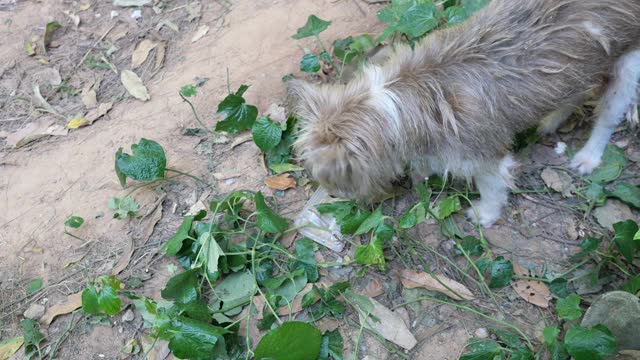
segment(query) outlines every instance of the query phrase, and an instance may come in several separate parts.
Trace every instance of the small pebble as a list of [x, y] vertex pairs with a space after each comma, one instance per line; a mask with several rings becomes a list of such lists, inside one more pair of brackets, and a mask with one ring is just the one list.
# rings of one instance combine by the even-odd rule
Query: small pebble
[[567, 146], [567, 144], [563, 142], [558, 142], [554, 150], [555, 150], [556, 154], [561, 155], [565, 153]]
[[132, 12], [131, 17], [134, 19], [138, 19], [142, 17], [142, 15], [141, 10], [137, 9]]
[[129, 309], [123, 314], [122, 319], [123, 322], [130, 322], [130, 321], [134, 320], [135, 316], [133, 312]]
[[479, 328], [474, 332], [474, 336], [477, 338], [484, 339], [489, 337], [489, 333], [487, 329], [485, 328]]
[[45, 307], [39, 304], [35, 303], [34, 303], [29, 306], [29, 307], [23, 314], [25, 318], [30, 319], [37, 319], [43, 316], [45, 312]]

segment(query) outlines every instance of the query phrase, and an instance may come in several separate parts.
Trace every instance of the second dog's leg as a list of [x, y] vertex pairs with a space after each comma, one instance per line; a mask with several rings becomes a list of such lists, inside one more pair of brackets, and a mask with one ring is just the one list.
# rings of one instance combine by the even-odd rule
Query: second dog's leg
[[509, 155], [502, 160], [497, 168], [493, 171], [481, 172], [473, 176], [476, 186], [481, 196], [480, 200], [474, 203], [474, 206], [467, 211], [467, 217], [476, 223], [488, 227], [495, 223], [500, 218], [503, 207], [507, 204], [508, 196], [508, 190], [511, 185], [511, 177], [508, 170], [515, 165], [513, 158]]
[[571, 164], [575, 168], [582, 174], [586, 174], [590, 173], [600, 164], [602, 155], [607, 144], [615, 129], [623, 119], [631, 104], [634, 104], [637, 100], [637, 95], [638, 81], [640, 78], [640, 50], [635, 50], [621, 57], [616, 64], [614, 78], [613, 82], [610, 84], [596, 109], [598, 116], [590, 138], [585, 145], [575, 156]]

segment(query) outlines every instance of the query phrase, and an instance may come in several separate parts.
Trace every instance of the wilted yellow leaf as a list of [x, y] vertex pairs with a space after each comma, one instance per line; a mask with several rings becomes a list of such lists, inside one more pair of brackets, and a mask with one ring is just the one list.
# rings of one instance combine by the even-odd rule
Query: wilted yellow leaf
[[28, 56], [33, 56], [37, 53], [36, 52], [32, 43], [28, 41], [25, 40], [24, 45], [25, 52], [26, 52]]
[[0, 360], [5, 360], [10, 358], [14, 354], [15, 354], [22, 345], [24, 341], [23, 337], [18, 337], [14, 338], [8, 339], [7, 340], [0, 342]]
[[67, 125], [67, 128], [71, 129], [75, 129], [88, 125], [88, 121], [83, 117], [75, 117], [77, 118], [73, 118]]
[[79, 6], [79, 11], [84, 11], [88, 10], [91, 6], [91, 4], [89, 3], [84, 3]]

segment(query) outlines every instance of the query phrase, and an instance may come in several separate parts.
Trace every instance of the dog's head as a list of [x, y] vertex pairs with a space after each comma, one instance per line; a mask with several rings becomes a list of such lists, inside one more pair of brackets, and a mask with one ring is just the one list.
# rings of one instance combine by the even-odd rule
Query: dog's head
[[303, 81], [293, 80], [288, 83], [288, 94], [290, 109], [298, 118], [299, 122], [298, 138], [294, 146], [295, 151], [313, 177], [333, 195], [367, 201], [378, 199], [391, 191], [393, 181], [403, 174], [404, 167], [396, 154], [394, 145], [397, 141], [390, 131], [386, 118], [376, 105], [374, 100], [366, 89], [366, 83], [355, 81], [345, 85], [326, 85], [316, 86]]

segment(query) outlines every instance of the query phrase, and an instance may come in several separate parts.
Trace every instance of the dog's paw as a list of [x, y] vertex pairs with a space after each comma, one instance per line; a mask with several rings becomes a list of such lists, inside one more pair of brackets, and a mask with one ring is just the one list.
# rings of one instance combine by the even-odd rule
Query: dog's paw
[[474, 203], [474, 207], [468, 209], [466, 215], [469, 220], [475, 224], [479, 224], [486, 228], [490, 227], [492, 225], [500, 218], [501, 214], [501, 207], [489, 206], [481, 202]]
[[595, 168], [599, 166], [601, 162], [601, 158], [602, 154], [591, 150], [587, 148], [582, 148], [574, 157], [571, 162], [571, 167], [576, 170], [583, 175], [591, 174]]

